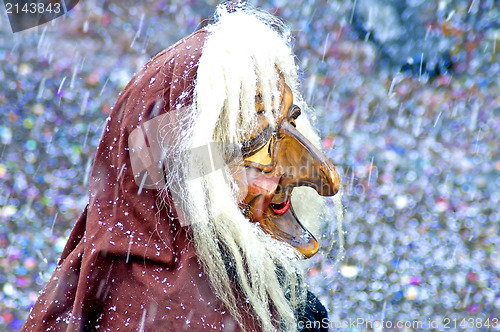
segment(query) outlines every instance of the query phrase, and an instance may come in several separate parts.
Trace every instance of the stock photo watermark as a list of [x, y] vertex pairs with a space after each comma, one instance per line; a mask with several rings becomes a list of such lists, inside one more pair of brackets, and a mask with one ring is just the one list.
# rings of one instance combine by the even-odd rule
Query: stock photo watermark
[[332, 320], [325, 318], [320, 321], [304, 321], [298, 322], [297, 328], [302, 329], [313, 329], [326, 328], [338, 330], [339, 329], [357, 329], [381, 331], [388, 329], [409, 329], [413, 330], [418, 329], [438, 329], [442, 330], [447, 329], [471, 329], [475, 328], [479, 329], [483, 328], [492, 329], [496, 329], [500, 327], [500, 322], [498, 317], [486, 318], [486, 319], [470, 317], [458, 319], [445, 317], [441, 319], [413, 320], [406, 321], [376, 320], [372, 320], [360, 318], [337, 320]]
[[19, 32], [25, 30], [35, 27], [53, 20], [64, 15], [76, 6], [79, 2], [79, 0], [4, 0], [4, 5], [10, 24], [13, 33]]

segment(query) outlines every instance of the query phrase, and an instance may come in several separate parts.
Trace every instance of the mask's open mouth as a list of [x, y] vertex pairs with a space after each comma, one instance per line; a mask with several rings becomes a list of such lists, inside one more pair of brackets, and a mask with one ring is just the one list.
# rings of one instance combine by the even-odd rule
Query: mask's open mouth
[[287, 198], [284, 202], [275, 204], [273, 203], [270, 204], [270, 206], [274, 213], [275, 213], [278, 215], [282, 215], [286, 213], [289, 210], [290, 206], [290, 198]]
[[288, 243], [295, 248], [306, 258], [313, 256], [317, 251], [319, 247], [317, 240], [314, 237], [300, 222], [295, 214], [289, 198], [288, 196], [286, 200], [280, 203], [270, 203], [264, 217], [261, 222], [261, 227], [278, 240]]

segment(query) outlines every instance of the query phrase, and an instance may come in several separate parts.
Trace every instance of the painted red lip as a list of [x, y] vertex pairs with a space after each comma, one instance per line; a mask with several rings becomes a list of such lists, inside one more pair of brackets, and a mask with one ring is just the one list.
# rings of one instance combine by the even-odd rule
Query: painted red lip
[[276, 204], [271, 203], [270, 206], [274, 213], [279, 214], [277, 215], [282, 215], [288, 211], [290, 207], [290, 200], [288, 197], [287, 200], [282, 203]]

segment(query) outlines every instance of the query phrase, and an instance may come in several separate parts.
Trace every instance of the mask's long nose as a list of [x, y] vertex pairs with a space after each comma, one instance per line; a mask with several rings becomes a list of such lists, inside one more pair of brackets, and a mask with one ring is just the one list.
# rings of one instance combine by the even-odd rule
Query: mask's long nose
[[314, 188], [321, 196], [333, 196], [339, 191], [339, 179], [337, 171], [333, 165], [324, 154], [320, 151], [296, 129], [289, 122], [284, 122], [278, 132], [279, 137], [278, 144], [276, 148], [277, 156], [276, 155], [277, 167], [281, 168], [280, 173], [282, 174], [281, 185], [286, 188], [287, 187], [308, 186]]

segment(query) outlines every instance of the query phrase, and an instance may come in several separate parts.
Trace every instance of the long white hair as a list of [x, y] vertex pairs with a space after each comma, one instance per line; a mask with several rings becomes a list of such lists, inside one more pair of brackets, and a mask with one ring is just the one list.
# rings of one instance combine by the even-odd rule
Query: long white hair
[[[307, 119], [307, 108], [297, 88], [298, 76], [294, 57], [292, 53], [290, 33], [280, 21], [271, 15], [250, 8], [242, 8], [230, 13], [225, 6], [220, 6], [216, 14], [216, 21], [208, 27], [210, 34], [206, 39], [198, 66], [193, 104], [181, 122], [184, 127], [176, 149], [185, 162], [178, 162], [167, 173], [167, 185], [176, 203], [176, 208], [182, 210], [184, 220], [189, 220], [197, 255], [214, 292], [242, 328], [244, 328], [241, 301], [245, 302], [250, 314], [258, 319], [257, 325], [264, 331], [274, 331], [277, 325], [288, 332], [298, 329], [294, 313], [297, 306], [305, 300], [305, 289], [297, 251], [289, 245], [272, 238], [244, 216], [240, 210], [235, 196], [236, 186], [227, 167], [214, 167], [214, 160], [225, 159], [234, 154], [243, 133], [251, 131], [255, 126], [257, 118], [255, 109], [256, 91], [260, 90], [269, 123], [274, 127], [273, 101], [279, 100], [281, 91], [277, 83], [281, 75], [294, 94], [294, 103], [306, 111], [297, 120], [297, 128], [317, 146], [319, 140]], [[315, 192], [295, 188], [292, 203], [303, 224], [314, 233], [324, 203]], [[208, 149], [210, 157], [199, 153], [203, 147], [213, 147], [213, 142], [224, 142], [221, 149]], [[299, 202], [307, 202], [307, 211], [301, 206]], [[301, 195], [307, 195], [305, 199], [296, 199]], [[279, 317], [279, 322], [273, 321], [273, 317]]]

